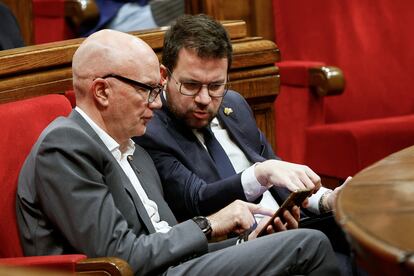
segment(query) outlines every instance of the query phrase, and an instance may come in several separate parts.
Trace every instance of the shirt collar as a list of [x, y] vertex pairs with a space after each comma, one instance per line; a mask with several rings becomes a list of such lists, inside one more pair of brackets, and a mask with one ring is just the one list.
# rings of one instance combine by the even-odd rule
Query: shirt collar
[[211, 130], [212, 129], [222, 129], [222, 128], [219, 121], [218, 121], [217, 117], [214, 117], [210, 123]]
[[134, 142], [130, 139], [129, 138], [128, 143], [126, 151], [122, 154], [121, 153], [119, 149], [119, 143], [118, 143], [107, 133], [92, 120], [80, 107], [76, 106], [75, 109], [86, 121], [96, 133], [108, 149], [114, 156], [117, 160], [122, 158], [124, 156], [131, 155], [133, 154], [135, 150], [135, 146]]
[[[217, 118], [218, 117], [214, 117], [210, 123], [211, 124], [209, 124], [212, 131], [223, 129], [220, 124], [220, 123]], [[201, 130], [199, 129], [192, 129], [193, 134], [194, 134], [201, 143], [205, 146], [204, 135], [203, 135]]]

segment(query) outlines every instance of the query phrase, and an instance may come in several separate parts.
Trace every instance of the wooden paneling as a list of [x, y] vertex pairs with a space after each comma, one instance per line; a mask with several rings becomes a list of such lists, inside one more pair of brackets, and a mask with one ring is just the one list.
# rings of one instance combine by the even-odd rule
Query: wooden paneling
[[[0, 58], [0, 103], [52, 93], [62, 93], [72, 88], [71, 60], [74, 53], [84, 39], [76, 39], [1, 51]], [[271, 41], [260, 38], [254, 38], [246, 37], [246, 24], [242, 21], [229, 21], [223, 23], [228, 31], [232, 40], [233, 50], [233, 64], [229, 74], [231, 88], [241, 93], [252, 107], [259, 125], [270, 142], [274, 147], [274, 131], [273, 102], [279, 90], [279, 72], [274, 63], [280, 59], [279, 51], [275, 44]], [[160, 28], [143, 32], [136, 32], [132, 33], [147, 42], [160, 57], [162, 48], [165, 29]]]
[[246, 22], [247, 26], [247, 36], [259, 36], [274, 41], [273, 13], [272, 10], [272, 0], [234, 0], [230, 1], [226, 0], [195, 0], [187, 2], [187, 12], [192, 14], [205, 13], [219, 20], [242, 20]]

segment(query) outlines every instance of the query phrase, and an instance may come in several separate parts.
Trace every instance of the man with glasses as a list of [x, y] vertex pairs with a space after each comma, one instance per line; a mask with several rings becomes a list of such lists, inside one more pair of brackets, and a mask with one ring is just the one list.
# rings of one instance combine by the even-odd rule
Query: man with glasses
[[[308, 217], [300, 222], [301, 225], [319, 229], [330, 235], [337, 251], [349, 254], [347, 244], [331, 213], [336, 197], [341, 188], [332, 191], [321, 186], [320, 177], [306, 166], [281, 161], [274, 153], [271, 147], [258, 127], [249, 106], [241, 95], [234, 91], [228, 90], [228, 73], [232, 60], [232, 48], [230, 40], [223, 26], [214, 20], [204, 15], [191, 16], [187, 15], [178, 19], [165, 34], [161, 71], [166, 92], [161, 95], [163, 107], [155, 112], [154, 118], [149, 124], [145, 135], [133, 139], [150, 153], [160, 175], [167, 201], [178, 219], [183, 220], [199, 215], [207, 215], [215, 212], [236, 199], [258, 203], [275, 211], [291, 191], [303, 189], [312, 189], [315, 193], [303, 206]], [[294, 208], [292, 212], [286, 211], [284, 215], [284, 222], [278, 218], [274, 226], [278, 231], [298, 228], [300, 215], [299, 208]], [[347, 257], [343, 264], [349, 268]]]
[[268, 228], [269, 235], [255, 239], [257, 230], [248, 236], [251, 240], [236, 246], [236, 238], [209, 244], [208, 239], [222, 236], [231, 231], [243, 232], [254, 224], [253, 214], [260, 213], [268, 216], [272, 211], [259, 206], [241, 201], [235, 201], [209, 217], [195, 217], [179, 224], [164, 199], [160, 180], [151, 158], [141, 147], [134, 144], [130, 137], [143, 135], [154, 110], [162, 107], [158, 95], [162, 90], [158, 58], [151, 48], [140, 39], [117, 31], [104, 30], [93, 34], [80, 45], [73, 58], [73, 83], [78, 105], [67, 118], [58, 118], [43, 131], [24, 164], [19, 177], [16, 205], [21, 241], [25, 256], [82, 253], [90, 257], [115, 256], [126, 260], [137, 275], [278, 275], [282, 274], [337, 275], [336, 261], [331, 247], [326, 237], [316, 231], [304, 230], [271, 234], [273, 227]]
[[[184, 219], [201, 214], [205, 215], [216, 211], [236, 199], [260, 203], [275, 210], [280, 205], [290, 191], [301, 189], [312, 189], [316, 194], [309, 199], [309, 208], [317, 213], [331, 210], [334, 200], [339, 189], [334, 192], [322, 187], [320, 177], [306, 166], [280, 161], [257, 126], [249, 106], [241, 95], [234, 91], [228, 90], [228, 73], [232, 60], [232, 48], [230, 40], [223, 26], [219, 23], [204, 15], [180, 17], [165, 35], [161, 71], [166, 91], [161, 97], [163, 101], [163, 108], [155, 113], [155, 118], [151, 122], [145, 135], [133, 139], [148, 150], [156, 165], [166, 192], [166, 198], [178, 218]], [[292, 213], [286, 212], [286, 226], [279, 222], [280, 230], [298, 227], [299, 210], [295, 209]]]

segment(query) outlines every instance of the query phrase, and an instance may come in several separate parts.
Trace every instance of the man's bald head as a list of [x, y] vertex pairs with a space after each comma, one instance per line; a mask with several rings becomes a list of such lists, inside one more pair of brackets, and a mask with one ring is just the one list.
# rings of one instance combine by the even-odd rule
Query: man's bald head
[[147, 89], [160, 83], [161, 79], [159, 61], [153, 50], [144, 42], [140, 39], [128, 34], [111, 30], [102, 30], [90, 36], [83, 42], [75, 53], [72, 61], [73, 83], [76, 96], [77, 107], [84, 112], [103, 130], [119, 143], [121, 151], [125, 150], [131, 137], [145, 134], [146, 125], [153, 115], [152, 110], [161, 107], [159, 99], [149, 102], [148, 97], [153, 90]]
[[103, 30], [93, 34], [84, 40], [73, 56], [72, 64], [73, 80], [73, 85], [77, 96], [84, 96], [88, 89], [90, 82], [97, 77], [101, 77], [108, 74], [112, 73], [125, 75], [134, 70], [139, 74], [149, 66], [159, 62], [157, 57], [152, 49], [145, 42], [138, 38], [128, 34], [112, 30]]

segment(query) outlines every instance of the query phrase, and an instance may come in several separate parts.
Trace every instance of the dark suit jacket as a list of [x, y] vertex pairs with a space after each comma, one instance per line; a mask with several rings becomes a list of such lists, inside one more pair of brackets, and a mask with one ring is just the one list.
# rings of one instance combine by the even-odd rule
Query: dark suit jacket
[[[178, 220], [183, 220], [196, 215], [205, 215], [214, 212], [237, 199], [246, 200], [241, 184], [240, 173], [225, 179], [221, 179], [209, 154], [190, 129], [181, 122], [176, 120], [166, 107], [165, 100], [163, 99], [163, 109], [155, 111], [154, 119], [150, 121], [145, 136], [132, 138], [145, 148], [153, 159], [159, 173], [164, 189], [166, 199]], [[218, 119], [224, 126], [233, 140], [245, 154], [251, 162], [258, 162], [270, 159], [279, 159], [273, 152], [272, 148], [258, 128], [250, 107], [241, 95], [233, 91], [228, 91], [219, 110]], [[302, 208], [300, 227], [311, 228], [323, 231], [330, 239], [335, 250], [349, 254], [349, 248], [342, 231], [335, 221], [332, 213], [316, 215], [307, 210]], [[286, 189], [272, 187], [270, 191], [280, 206], [289, 193]], [[230, 115], [224, 114], [224, 107], [230, 107], [233, 111]]]
[[18, 22], [11, 11], [7, 6], [0, 2], [0, 50], [13, 49], [11, 48], [23, 47], [24, 45], [23, 39], [20, 30]]
[[[148, 125], [145, 136], [133, 138], [136, 142], [145, 148], [153, 159], [161, 178], [167, 201], [178, 219], [183, 220], [196, 215], [206, 215], [216, 211], [237, 199], [246, 200], [241, 184], [241, 176], [238, 174], [221, 180], [213, 161], [208, 153], [190, 129], [177, 119], [169, 112], [164, 102], [162, 109], [155, 111], [155, 115]], [[241, 95], [233, 91], [228, 91], [219, 110], [217, 117], [227, 130], [230, 136], [245, 154], [252, 163], [271, 159], [278, 159], [263, 134], [258, 128], [250, 107]], [[272, 188], [272, 193], [280, 205], [287, 194], [287, 190]], [[232, 108], [233, 112], [228, 115], [224, 114], [224, 107]]]
[[136, 174], [149, 198], [157, 202], [161, 219], [175, 226], [166, 234], [156, 233], [148, 215], [139, 197], [125, 173], [99, 137], [77, 111], [73, 111], [68, 118], [58, 118], [44, 130], [24, 164], [19, 177], [16, 207], [21, 240], [25, 255], [47, 255], [81, 253], [91, 257], [106, 256], [117, 256], [129, 262], [135, 272], [141, 275], [160, 273], [168, 267], [196, 255], [205, 254], [208, 250], [207, 240], [200, 229], [192, 220], [176, 225], [176, 219], [164, 200], [162, 187], [156, 170], [150, 157], [141, 147], [137, 146], [132, 161]]

